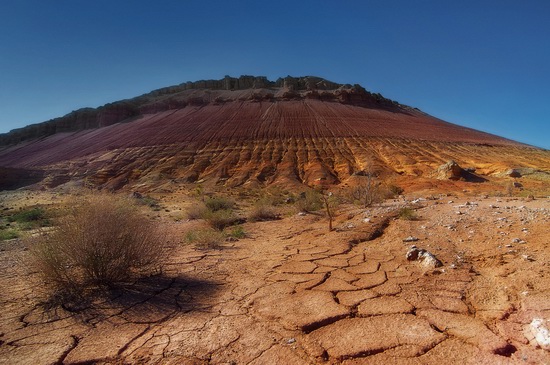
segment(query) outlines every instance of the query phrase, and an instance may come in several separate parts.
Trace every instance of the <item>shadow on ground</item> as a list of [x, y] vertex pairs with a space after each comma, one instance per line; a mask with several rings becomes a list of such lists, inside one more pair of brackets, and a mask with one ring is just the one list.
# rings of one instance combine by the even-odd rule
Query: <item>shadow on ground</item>
[[131, 283], [126, 283], [110, 288], [96, 288], [85, 293], [57, 295], [50, 297], [48, 301], [43, 304], [45, 315], [55, 317], [59, 316], [60, 308], [87, 323], [95, 323], [116, 318], [121, 319], [134, 323], [154, 323], [162, 321], [178, 313], [185, 312], [191, 312], [209, 307], [218, 293], [222, 283], [193, 278], [185, 275], [171, 276], [161, 274], [140, 279]]

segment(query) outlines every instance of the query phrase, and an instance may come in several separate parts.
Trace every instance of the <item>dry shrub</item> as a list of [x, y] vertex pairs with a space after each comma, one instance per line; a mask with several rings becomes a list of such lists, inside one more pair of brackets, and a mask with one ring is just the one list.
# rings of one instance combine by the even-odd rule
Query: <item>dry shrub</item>
[[412, 208], [408, 207], [404, 207], [399, 210], [398, 215], [400, 219], [414, 221], [412, 220], [417, 220], [418, 218], [416, 211]]
[[231, 200], [227, 198], [221, 197], [210, 197], [212, 198], [208, 198], [205, 202], [206, 207], [211, 211], [214, 212], [222, 210], [232, 210], [235, 204], [234, 201]]
[[263, 221], [276, 220], [280, 218], [278, 213], [276, 209], [272, 206], [270, 201], [263, 199], [256, 203], [249, 214], [249, 220], [253, 222]]
[[355, 203], [359, 204], [366, 208], [378, 203], [382, 202], [384, 198], [384, 193], [381, 188], [380, 183], [375, 180], [374, 176], [370, 175], [362, 176], [360, 181], [357, 185], [350, 188], [349, 193], [350, 200]]
[[203, 219], [207, 213], [208, 209], [205, 205], [205, 204], [201, 202], [196, 202], [198, 203], [194, 204], [187, 209], [187, 218], [193, 220], [199, 219]]
[[186, 242], [194, 244], [196, 248], [201, 249], [218, 249], [225, 240], [225, 236], [222, 232], [210, 229], [200, 229], [198, 230], [191, 231], [186, 234]]
[[242, 222], [242, 220], [236, 216], [234, 212], [230, 210], [222, 210], [212, 211], [208, 211], [203, 215], [203, 219], [205, 219], [211, 227], [219, 231], [221, 231], [225, 228], [236, 224]]
[[301, 193], [299, 198], [295, 204], [297, 210], [301, 212], [312, 212], [317, 211], [323, 208], [323, 202], [322, 195], [320, 192], [313, 190], [309, 190], [304, 193]]
[[99, 194], [81, 197], [72, 202], [68, 215], [60, 219], [55, 230], [37, 237], [33, 243], [32, 250], [34, 261], [47, 283], [59, 289], [72, 289], [81, 290], [87, 287], [101, 285], [111, 286], [116, 283], [124, 281], [136, 274], [152, 268], [159, 263], [163, 250], [152, 222], [140, 214], [130, 201], [117, 198], [113, 195]]

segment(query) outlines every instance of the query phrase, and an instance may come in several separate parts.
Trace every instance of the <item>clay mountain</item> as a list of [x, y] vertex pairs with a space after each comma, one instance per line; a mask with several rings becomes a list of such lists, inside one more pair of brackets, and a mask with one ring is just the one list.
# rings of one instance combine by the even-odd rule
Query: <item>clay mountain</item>
[[59, 118], [25, 127], [0, 136], [0, 183], [4, 189], [35, 183], [50, 188], [69, 183], [84, 184], [116, 190], [141, 184], [151, 186], [167, 181], [186, 183], [198, 182], [233, 187], [247, 184], [251, 186], [304, 184], [308, 185], [345, 183], [353, 176], [372, 173], [389, 177], [441, 178], [440, 166], [452, 160], [443, 176], [458, 180], [483, 181], [490, 176], [523, 175], [546, 179], [550, 170], [550, 152], [493, 135], [443, 121], [418, 110], [367, 91], [359, 85], [339, 84], [317, 77], [285, 77], [271, 82], [266, 77], [243, 76], [236, 78], [227, 76], [223, 79], [190, 82], [153, 91], [141, 96], [108, 104], [98, 108], [79, 109]]
[[[357, 85], [341, 85], [316, 77], [282, 78], [273, 82], [263, 77], [243, 77], [185, 83], [93, 109], [81, 109], [56, 119], [0, 135], [0, 309], [0, 364], [15, 364], [294, 365], [331, 365], [550, 364], [550, 151], [442, 121], [419, 110], [372, 93]], [[122, 275], [95, 275], [120, 271], [120, 263], [127, 263]]]

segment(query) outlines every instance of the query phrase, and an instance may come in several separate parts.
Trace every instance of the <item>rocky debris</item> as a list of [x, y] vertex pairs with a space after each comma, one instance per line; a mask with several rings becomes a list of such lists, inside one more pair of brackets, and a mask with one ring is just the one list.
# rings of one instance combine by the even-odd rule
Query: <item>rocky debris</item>
[[427, 269], [431, 269], [443, 266], [442, 262], [438, 259], [431, 253], [423, 249], [418, 248], [413, 245], [408, 251], [405, 258], [409, 261], [418, 261], [423, 267]]
[[408, 238], [403, 239], [403, 242], [415, 242], [419, 240], [417, 237], [411, 236], [406, 237]]
[[550, 321], [539, 318], [534, 318], [525, 330], [525, 335], [526, 337], [532, 345], [539, 347], [547, 351], [550, 351], [550, 334], [549, 327]]

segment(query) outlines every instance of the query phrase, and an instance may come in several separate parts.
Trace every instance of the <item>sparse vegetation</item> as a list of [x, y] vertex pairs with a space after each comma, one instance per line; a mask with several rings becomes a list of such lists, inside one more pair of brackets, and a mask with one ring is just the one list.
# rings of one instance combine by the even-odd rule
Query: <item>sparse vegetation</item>
[[0, 229], [0, 241], [8, 240], [17, 238], [19, 237], [19, 233], [16, 230], [12, 229]]
[[188, 219], [194, 220], [197, 219], [203, 219], [208, 211], [208, 208], [201, 202], [196, 203], [198, 204], [193, 204], [192, 206], [187, 209], [187, 215]]
[[400, 219], [412, 221], [413, 220], [417, 220], [418, 218], [416, 211], [412, 208], [408, 207], [404, 207], [399, 210], [398, 215]]
[[350, 188], [349, 194], [351, 201], [364, 207], [369, 207], [374, 204], [382, 202], [384, 198], [384, 195], [380, 186], [380, 184], [375, 178], [374, 174], [368, 172], [363, 176], [358, 176], [359, 180], [358, 184]]
[[298, 211], [303, 212], [312, 212], [317, 211], [323, 208], [323, 202], [321, 193], [317, 191], [313, 190], [308, 190], [308, 191], [301, 193], [298, 199], [296, 200], [295, 205]]
[[50, 223], [47, 217], [46, 211], [40, 207], [34, 207], [36, 208], [25, 209], [18, 212], [12, 215], [7, 217], [7, 221], [11, 223], [16, 223], [21, 230], [29, 230], [41, 227], [48, 226]]
[[247, 234], [243, 227], [240, 225], [239, 225], [235, 227], [228, 233], [228, 236], [233, 238], [240, 239], [245, 238]]
[[225, 235], [221, 232], [216, 230], [210, 229], [200, 229], [198, 230], [194, 230], [187, 233], [185, 239], [186, 242], [194, 244], [196, 248], [203, 249], [218, 249], [225, 240]]
[[392, 184], [387, 184], [385, 187], [385, 198], [394, 198], [400, 195], [404, 192], [404, 189], [399, 186]]
[[206, 207], [212, 212], [222, 211], [223, 210], [230, 210], [234, 208], [235, 202], [227, 198], [221, 197], [209, 197], [205, 202]]
[[140, 204], [145, 205], [156, 211], [160, 211], [161, 209], [161, 207], [158, 200], [149, 196], [144, 196], [140, 198], [139, 199]]
[[337, 198], [331, 193], [329, 192], [330, 193], [323, 194], [321, 195], [325, 208], [326, 213], [329, 221], [329, 231], [333, 231], [333, 222], [335, 214], [336, 207], [337, 207], [339, 203]]
[[227, 227], [242, 221], [233, 211], [233, 208], [235, 204], [233, 200], [221, 197], [212, 197], [207, 199], [204, 203], [200, 202], [191, 206], [187, 211], [187, 217], [190, 219], [204, 219], [213, 228], [220, 231]]
[[277, 211], [270, 200], [266, 199], [261, 199], [256, 203], [249, 214], [249, 220], [253, 222], [262, 221], [266, 221], [279, 219], [279, 215]]
[[34, 263], [43, 275], [46, 283], [51, 284], [60, 291], [79, 291], [92, 286], [110, 286], [130, 278], [135, 274], [151, 269], [159, 263], [163, 250], [154, 226], [147, 218], [141, 215], [129, 201], [116, 198], [111, 195], [92, 195], [82, 197], [72, 202], [69, 214], [60, 219], [55, 230], [40, 236], [31, 241]]
[[203, 217], [208, 223], [211, 227], [217, 230], [221, 231], [225, 228], [230, 226], [236, 224], [241, 221], [235, 214], [232, 210], [224, 209], [222, 210], [210, 211], [210, 210], [205, 213]]

